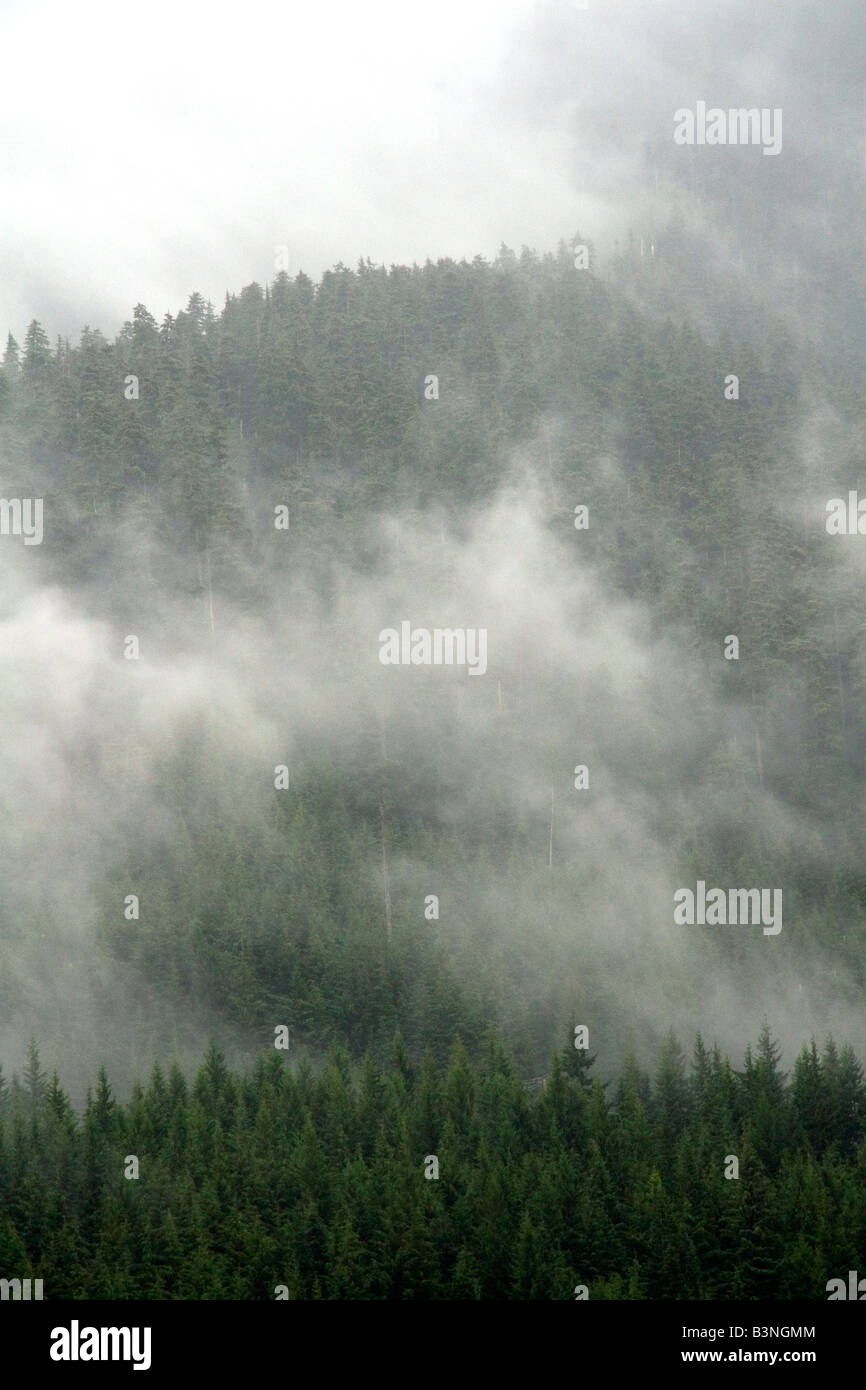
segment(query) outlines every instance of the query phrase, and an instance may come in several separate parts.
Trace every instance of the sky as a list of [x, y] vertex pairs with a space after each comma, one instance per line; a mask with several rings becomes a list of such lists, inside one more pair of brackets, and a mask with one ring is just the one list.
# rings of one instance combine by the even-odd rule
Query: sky
[[221, 305], [226, 290], [274, 278], [276, 246], [287, 246], [290, 273], [318, 274], [330, 265], [369, 256], [378, 263], [495, 252], [502, 236], [543, 241], [574, 219], [573, 192], [552, 167], [558, 155], [543, 132], [528, 132], [524, 151], [510, 147], [484, 111], [489, 91], [500, 84], [514, 37], [535, 7], [526, 0], [441, 1], [434, 10], [381, 0], [363, 5], [299, 6], [253, 0], [241, 7], [155, 0], [144, 10], [96, 0], [40, 0], [0, 9], [0, 187], [0, 329], [22, 330], [34, 315], [54, 334], [76, 335], [85, 323], [113, 333], [139, 299], [158, 315], [180, 308], [194, 288]]
[[811, 0], [785, 5], [727, 0], [546, 0], [440, 0], [432, 7], [393, 0], [309, 6], [251, 0], [239, 7], [191, 0], [152, 0], [144, 9], [95, 0], [25, 0], [0, 4], [0, 327], [20, 338], [32, 317], [74, 341], [85, 324], [113, 335], [141, 301], [159, 318], [182, 307], [195, 289], [221, 307], [226, 291], [274, 278], [277, 246], [287, 248], [288, 270], [318, 277], [325, 268], [367, 257], [380, 264], [495, 255], [501, 243], [546, 251], [578, 230], [609, 250], [635, 214], [636, 194], [650, 186], [649, 222], [671, 203], [666, 178], [683, 179], [692, 150], [673, 151], [673, 112], [697, 100], [785, 108], [784, 148], [779, 159], [761, 159], [759, 150], [726, 150], [712, 165], [722, 184], [736, 169], [738, 192], [748, 165], [753, 233], [760, 238], [775, 221], [761, 215], [784, 195], [786, 222], [801, 249], [804, 235], [817, 235], [831, 191], [862, 173], [864, 28], [859, 3], [841, 0], [829, 11]]

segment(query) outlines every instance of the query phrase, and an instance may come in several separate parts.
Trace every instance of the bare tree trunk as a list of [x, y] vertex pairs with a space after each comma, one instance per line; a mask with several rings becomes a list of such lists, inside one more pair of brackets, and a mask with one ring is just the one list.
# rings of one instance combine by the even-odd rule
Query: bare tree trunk
[[380, 709], [379, 715], [380, 725], [380, 746], [382, 759], [387, 761], [388, 755], [386, 733], [386, 723], [384, 710]]
[[212, 579], [210, 553], [209, 548], [206, 552], [207, 564], [208, 586], [209, 612], [211, 635], [215, 634]]
[[390, 944], [392, 938], [392, 921], [390, 883], [390, 876], [385, 832], [384, 795], [380, 788], [379, 799], [380, 827], [381, 839], [385, 918], [387, 939]]
[[757, 764], [760, 784], [763, 788], [764, 783], [762, 753], [762, 749], [759, 728], [756, 714], [754, 720], [755, 737]]
[[837, 612], [834, 608], [834, 635], [836, 658], [841, 720], [841, 726], [843, 741], [847, 739], [846, 722], [846, 711], [844, 689], [842, 674]]
[[554, 484], [550, 435], [549, 428], [545, 432], [545, 437], [547, 460], [547, 479], [549, 503], [549, 509], [553, 513], [557, 510], [558, 500], [554, 493]]
[[553, 843], [554, 819], [554, 788], [551, 786], [550, 799], [549, 845], [548, 848], [548, 867], [549, 873], [552, 873]]
[[[379, 800], [380, 835], [381, 840], [385, 919], [387, 939], [390, 943], [392, 939], [392, 921], [390, 879], [390, 872], [385, 829], [384, 792], [380, 785]], [[380, 709], [379, 713], [380, 727], [380, 747], [383, 763], [387, 761], [388, 755], [386, 721], [384, 709]]]

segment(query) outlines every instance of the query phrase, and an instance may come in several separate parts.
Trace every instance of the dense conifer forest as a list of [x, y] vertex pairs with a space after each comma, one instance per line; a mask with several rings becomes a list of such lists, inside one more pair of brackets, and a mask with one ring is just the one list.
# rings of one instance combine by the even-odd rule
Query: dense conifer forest
[[[62, 711], [43, 758], [48, 786], [61, 748], [75, 823], [48, 850], [67, 867], [55, 884], [7, 898], [0, 927], [0, 990], [7, 1051], [30, 1055], [0, 1092], [0, 1269], [43, 1278], [51, 1297], [379, 1299], [572, 1299], [581, 1285], [592, 1299], [825, 1298], [826, 1281], [864, 1263], [866, 1147], [861, 1047], [866, 885], [861, 856], [866, 722], [859, 569], [824, 525], [824, 503], [862, 482], [862, 362], [796, 346], [775, 308], [711, 273], [700, 237], [674, 218], [647, 255], [635, 237], [602, 270], [575, 268], [575, 246], [389, 269], [369, 263], [249, 285], [218, 310], [199, 295], [159, 324], [141, 303], [113, 342], [94, 327], [52, 345], [38, 322], [8, 342], [0, 373], [0, 437], [6, 497], [44, 498], [45, 545], [22, 550], [9, 582], [71, 611], [70, 639], [46, 658], [45, 675], [103, 661], [78, 719]], [[380, 628], [425, 616], [490, 626], [491, 663], [483, 681], [457, 672], [393, 672], [376, 662]], [[694, 882], [784, 886], [784, 930], [676, 926], [672, 894]], [[262, 731], [223, 671], [251, 662], [268, 649]], [[97, 825], [105, 848], [78, 879], [78, 840]], [[165, 738], [154, 736], [156, 694], [177, 700]], [[6, 850], [17, 858], [15, 781], [7, 788]], [[45, 950], [52, 922], [65, 924], [68, 962]], [[728, 663], [721, 652], [734, 632], [747, 659]], [[591, 779], [584, 804], [572, 768], [586, 761]], [[570, 1046], [574, 1026], [589, 1028], [589, 1051]], [[202, 695], [185, 706], [176, 691], [183, 678]], [[143, 676], [123, 652], [137, 633]]]
[[[54, 1298], [139, 1299], [826, 1299], [825, 1282], [856, 1267], [863, 1248], [866, 1125], [862, 1068], [850, 1049], [803, 1047], [789, 1079], [780, 1069], [777, 1048], [765, 1030], [739, 1070], [697, 1038], [690, 1068], [674, 1035], [666, 1039], [652, 1076], [630, 1058], [611, 1094], [592, 1074], [593, 1058], [567, 1048], [553, 1057], [544, 1087], [531, 1094], [498, 1041], [487, 1039], [475, 1067], [459, 1041], [444, 1068], [429, 1053], [414, 1067], [398, 1033], [385, 1067], [368, 1056], [358, 1066], [336, 1045], [319, 1073], [264, 1056], [245, 1078], [232, 1074], [213, 1045], [194, 1078], [156, 1067], [147, 1087], [136, 1086], [127, 1104], [118, 1103], [103, 1070], [78, 1120], [57, 1080], [45, 1077], [33, 1046], [22, 1078], [2, 1091], [0, 1263], [43, 1281]], [[740, 1157], [737, 1182], [724, 1174], [732, 1150]], [[133, 1155], [141, 1166], [137, 1182], [123, 1174]], [[438, 1179], [429, 1181], [430, 1158], [438, 1160]]]

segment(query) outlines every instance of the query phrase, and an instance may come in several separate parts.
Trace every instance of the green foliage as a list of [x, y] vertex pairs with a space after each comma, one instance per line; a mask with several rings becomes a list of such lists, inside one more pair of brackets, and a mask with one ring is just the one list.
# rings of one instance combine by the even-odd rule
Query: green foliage
[[[0, 1263], [45, 1277], [51, 1297], [263, 1298], [284, 1282], [294, 1298], [569, 1298], [585, 1282], [594, 1298], [822, 1298], [824, 1280], [865, 1261], [866, 1095], [861, 1064], [849, 1047], [803, 1048], [788, 1079], [767, 1028], [739, 1071], [697, 1039], [691, 1070], [675, 1036], [665, 1039], [653, 1077], [630, 1057], [607, 1089], [592, 1075], [593, 1055], [562, 1047], [536, 1093], [520, 1078], [539, 1072], [575, 999], [592, 999], [591, 961], [567, 971], [529, 925], [519, 950], [501, 945], [468, 887], [462, 902], [482, 923], [444, 946], [395, 905], [386, 931], [375, 863], [385, 820], [397, 887], [400, 859], [483, 883], [518, 884], [541, 905], [550, 889], [536, 828], [496, 797], [455, 810], [453, 789], [469, 755], [456, 728], [433, 750], [313, 736], [293, 767], [293, 797], [235, 817], [200, 774], [209, 750], [192, 732], [152, 774], [156, 794], [181, 808], [172, 844], [140, 845], [97, 886], [103, 946], [149, 984], [156, 1033], [164, 1011], [211, 1009], [250, 1038], [283, 1018], [325, 1064], [315, 1073], [272, 1056], [241, 1078], [212, 1047], [196, 1078], [159, 1069], [122, 1104], [102, 1071], [80, 1118], [31, 1045], [23, 1078], [0, 1084]], [[437, 508], [460, 527], [496, 492], [513, 457], [530, 458], [543, 482], [552, 535], [568, 527], [572, 498], [590, 506], [594, 525], [580, 543], [610, 593], [644, 601], [654, 637], [674, 630], [686, 644], [682, 680], [692, 682], [709, 633], [737, 632], [750, 651], [748, 682], [719, 662], [706, 680], [729, 717], [705, 721], [688, 769], [709, 809], [684, 826], [676, 804], [658, 807], [655, 833], [679, 864], [746, 883], [767, 862], [785, 889], [794, 965], [831, 955], [835, 974], [866, 983], [862, 935], [866, 882], [852, 864], [866, 762], [863, 635], [856, 582], [785, 500], [805, 410], [821, 399], [861, 438], [863, 401], [857, 361], [808, 365], [809, 401], [799, 399], [795, 351], [778, 324], [747, 328], [718, 292], [718, 329], [696, 328], [686, 306], [710, 262], [682, 225], [663, 237], [651, 282], [627, 252], [604, 279], [574, 271], [569, 249], [409, 267], [336, 266], [315, 285], [304, 275], [246, 286], [217, 312], [197, 294], [159, 326], [141, 303], [113, 343], [91, 327], [55, 348], [35, 321], [19, 346], [10, 333], [0, 369], [0, 438], [9, 495], [45, 497], [54, 541], [39, 558], [58, 585], [95, 586], [109, 618], [120, 618], [130, 587], [174, 589], [211, 625], [224, 597], [238, 610], [266, 611], [284, 556], [260, 541], [275, 499], [292, 505], [292, 583], [326, 607], [333, 597], [333, 555], [363, 574], [376, 564], [375, 520], [383, 510]], [[780, 844], [770, 823], [745, 846], [737, 818], [714, 813], [714, 789], [758, 813], [764, 796], [815, 833]], [[827, 448], [809, 476], [810, 495], [856, 485], [860, 461]], [[117, 904], [131, 876], [150, 883], [147, 930], [117, 932]], [[638, 792], [670, 783], [649, 744], [630, 784]], [[518, 742], [554, 703], [554, 673], [513, 735]], [[502, 670], [506, 712], [525, 692], [522, 669]], [[724, 401], [720, 384], [734, 362], [745, 388], [736, 409]], [[491, 760], [508, 767], [509, 725], [501, 720]], [[141, 1158], [139, 1181], [122, 1177], [125, 1153]], [[425, 1154], [440, 1156], [439, 1182], [423, 1179]], [[425, 403], [421, 384], [438, 375], [441, 399]], [[724, 1180], [725, 1155], [740, 1156], [741, 1178]], [[124, 585], [110, 566], [124, 536]], [[4, 1010], [16, 985], [0, 970]]]
[[[56, 1081], [44, 1086], [34, 1046], [23, 1086], [15, 1082], [0, 1128], [0, 1259], [5, 1269], [46, 1280], [47, 1297], [262, 1299], [286, 1283], [293, 1299], [572, 1299], [576, 1285], [587, 1284], [591, 1299], [826, 1298], [826, 1281], [865, 1260], [861, 1170], [866, 1130], [862, 1110], [845, 1111], [831, 1148], [811, 1117], [831, 1112], [839, 1082], [826, 1058], [841, 1061], [831, 1041], [817, 1063], [814, 1048], [801, 1054], [790, 1087], [778, 1073], [776, 1046], [764, 1031], [751, 1064], [740, 1074], [699, 1042], [690, 1072], [676, 1037], [667, 1038], [653, 1079], [628, 1066], [609, 1105], [600, 1086], [587, 1095], [585, 1070], [571, 1076], [555, 1053], [545, 1087], [533, 1097], [497, 1038], [488, 1036], [483, 1060], [474, 1068], [459, 1040], [443, 1075], [429, 1053], [414, 1083], [399, 1041], [389, 1068], [353, 1064], [339, 1048], [315, 1078], [292, 1070], [280, 1056], [263, 1057], [245, 1078], [231, 1072], [213, 1044], [196, 1076], [188, 1082], [175, 1066], [167, 1086], [160, 1070], [121, 1104], [102, 1071], [80, 1121]], [[741, 1118], [721, 1142], [710, 1135], [705, 1100], [732, 1077], [734, 1108]], [[756, 1106], [777, 1146], [763, 1156], [752, 1140]], [[723, 1177], [728, 1151], [740, 1156], [739, 1179]], [[126, 1155], [139, 1157], [140, 1178], [123, 1178]], [[429, 1154], [439, 1157], [439, 1179], [423, 1176]], [[801, 1118], [794, 1138], [787, 1140], [791, 1109]], [[847, 1074], [856, 1076], [853, 1054], [845, 1052]]]

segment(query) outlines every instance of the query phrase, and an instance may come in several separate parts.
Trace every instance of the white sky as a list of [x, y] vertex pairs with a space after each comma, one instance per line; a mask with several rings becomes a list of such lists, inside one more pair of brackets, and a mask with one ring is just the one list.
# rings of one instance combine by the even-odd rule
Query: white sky
[[239, 6], [193, 0], [150, 0], [139, 6], [111, 0], [0, 0], [0, 335], [11, 329], [20, 340], [31, 317], [75, 340], [85, 323], [113, 335], [139, 299], [158, 317], [177, 310], [196, 289], [221, 307], [225, 290], [274, 278], [274, 247], [288, 245], [291, 274], [302, 268], [313, 276], [340, 260], [352, 267], [361, 255], [386, 263], [495, 253], [501, 241], [547, 250], [581, 223], [561, 133], [508, 117], [509, 72], [540, 12], [535, 0], [366, 0], [316, 5], [250, 0]]

